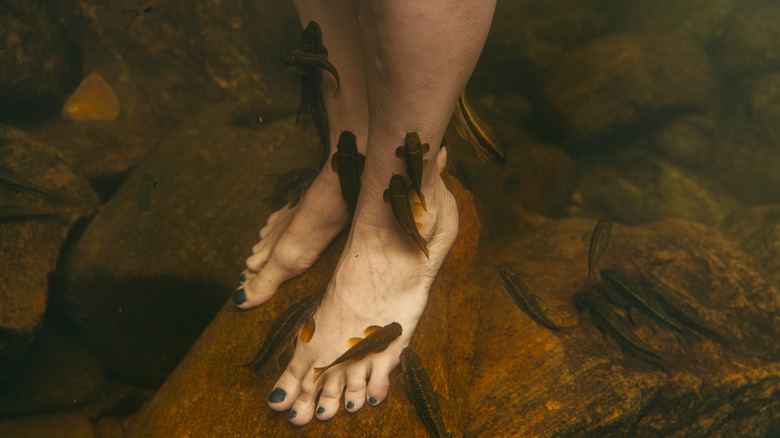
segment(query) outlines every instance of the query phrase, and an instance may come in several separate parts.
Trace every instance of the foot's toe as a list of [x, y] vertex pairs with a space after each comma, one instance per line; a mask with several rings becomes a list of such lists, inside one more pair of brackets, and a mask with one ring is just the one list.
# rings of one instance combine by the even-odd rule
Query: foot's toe
[[339, 372], [335, 374], [330, 374], [323, 377], [324, 382], [315, 413], [318, 419], [323, 420], [328, 420], [334, 416], [338, 411], [341, 397], [345, 386], [345, 376], [343, 372]]
[[[264, 303], [271, 298], [278, 288], [284, 281], [287, 277], [286, 271], [280, 268], [273, 261], [269, 261], [257, 274], [252, 276], [243, 284], [241, 289], [235, 293], [233, 299], [235, 304], [242, 309], [248, 309]], [[244, 296], [237, 296], [241, 294], [242, 292]]]
[[346, 390], [344, 396], [345, 407], [348, 412], [355, 412], [362, 408], [366, 400], [366, 383], [368, 367], [364, 360], [348, 367], [346, 371]]
[[271, 409], [278, 411], [282, 411], [290, 409], [297, 400], [301, 392], [301, 382], [305, 374], [307, 367], [293, 359], [283, 373], [274, 386], [274, 388], [268, 398], [268, 404]]
[[310, 372], [306, 374], [301, 382], [301, 389], [297, 399], [293, 404], [290, 412], [288, 416], [290, 422], [296, 425], [301, 426], [306, 424], [311, 421], [314, 415], [316, 398], [319, 391], [319, 385], [313, 382], [313, 373]]
[[381, 362], [375, 362], [372, 366], [370, 377], [366, 387], [366, 399], [370, 405], [376, 405], [382, 402], [386, 397], [389, 387], [389, 375], [393, 367], [390, 367], [389, 364]]
[[[246, 265], [249, 270], [256, 271], [260, 271], [264, 266], [269, 259], [270, 253], [271, 248], [264, 246], [256, 250], [256, 248], [253, 248], [253, 253], [246, 261]], [[256, 247], [264, 243], [261, 241]]]

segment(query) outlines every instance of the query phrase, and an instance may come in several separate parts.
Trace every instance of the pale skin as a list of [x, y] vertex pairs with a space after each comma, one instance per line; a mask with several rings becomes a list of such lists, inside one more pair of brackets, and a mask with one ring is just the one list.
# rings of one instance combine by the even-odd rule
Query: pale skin
[[[429, 288], [456, 237], [458, 224], [457, 205], [439, 176], [446, 163], [446, 151], [438, 148], [459, 94], [471, 74], [485, 40], [495, 6], [495, 0], [336, 0], [296, 0], [295, 5], [304, 28], [312, 20], [319, 23], [330, 58], [342, 78], [339, 90], [330, 74], [323, 74], [322, 93], [327, 107], [333, 154], [340, 131], [349, 130], [356, 134], [359, 150], [366, 155], [360, 195], [347, 242], [319, 309], [315, 312], [316, 330], [309, 343], [298, 342], [289, 364], [275, 384], [267, 405], [273, 410], [289, 412], [289, 421], [297, 425], [333, 418], [342, 404], [348, 412], [356, 412], [366, 404], [377, 405], [387, 397], [390, 373], [399, 363], [401, 350], [407, 346], [426, 305]], [[270, 215], [247, 262], [246, 280], [237, 294], [238, 308], [249, 309], [270, 299], [283, 282], [307, 270], [350, 219], [342, 198], [337, 175], [326, 165], [302, 200], [294, 208], [284, 208]], [[406, 174], [404, 162], [394, 155], [408, 131], [416, 131], [430, 147], [422, 187], [429, 211], [415, 215], [430, 250], [430, 261], [399, 226], [383, 196], [393, 173]], [[326, 366], [349, 348], [348, 338], [359, 337], [370, 324], [382, 326], [395, 321], [402, 325], [404, 333], [382, 352], [330, 368], [314, 383], [312, 368]]]

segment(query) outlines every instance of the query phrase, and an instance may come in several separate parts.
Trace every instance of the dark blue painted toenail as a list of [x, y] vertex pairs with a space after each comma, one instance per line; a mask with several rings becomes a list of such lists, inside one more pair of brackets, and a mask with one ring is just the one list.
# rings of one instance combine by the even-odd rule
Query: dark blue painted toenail
[[370, 397], [368, 400], [369, 403], [373, 405], [376, 404], [377, 404], [377, 400], [373, 397]]
[[321, 406], [316, 410], [316, 413], [321, 415], [322, 414], [325, 412], [325, 408]]
[[292, 410], [289, 415], [289, 418], [295, 418], [297, 416], [297, 412], [294, 410]]
[[243, 273], [242, 272], [240, 279], [241, 282], [246, 282], [246, 275]]
[[346, 406], [347, 409], [351, 409], [354, 408], [355, 404], [351, 401], [349, 401]]
[[268, 400], [273, 403], [278, 403], [284, 400], [286, 396], [286, 392], [281, 388], [275, 388], [271, 393]]
[[236, 305], [239, 305], [243, 303], [247, 300], [247, 297], [244, 289], [242, 288], [235, 292], [233, 296], [233, 300]]

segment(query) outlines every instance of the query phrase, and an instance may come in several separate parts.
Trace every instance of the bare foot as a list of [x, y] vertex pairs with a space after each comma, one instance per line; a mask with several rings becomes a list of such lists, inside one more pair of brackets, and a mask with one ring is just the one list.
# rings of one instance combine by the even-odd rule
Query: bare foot
[[[456, 237], [458, 225], [457, 205], [439, 176], [432, 191], [427, 191], [428, 212], [417, 218], [424, 224], [421, 232], [428, 242], [430, 262], [400, 227], [385, 227], [363, 226], [359, 217], [355, 218], [348, 241], [322, 303], [315, 315], [317, 330], [309, 343], [298, 342], [291, 360], [269, 396], [269, 406], [276, 411], [290, 410], [289, 419], [294, 425], [305, 425], [316, 415], [319, 420], [331, 419], [339, 409], [343, 392], [345, 409], [352, 413], [362, 408], [365, 402], [375, 405], [385, 400], [389, 385], [389, 374], [399, 363], [400, 353], [408, 344], [425, 307], [430, 286]], [[397, 321], [403, 328], [403, 334], [383, 352], [370, 354], [361, 360], [343, 363], [328, 370], [314, 383], [312, 368], [326, 366], [349, 348], [347, 338], [360, 337], [368, 325], [384, 325]], [[440, 154], [442, 164], [446, 154]]]
[[330, 242], [342, 231], [349, 221], [349, 215], [341, 194], [337, 175], [326, 165], [298, 204], [291, 208], [285, 207], [269, 216], [267, 223], [260, 231], [260, 240], [252, 249], [253, 255], [247, 259], [242, 286], [233, 296], [234, 303], [243, 310], [260, 305], [269, 300], [283, 282], [302, 273], [315, 262]]

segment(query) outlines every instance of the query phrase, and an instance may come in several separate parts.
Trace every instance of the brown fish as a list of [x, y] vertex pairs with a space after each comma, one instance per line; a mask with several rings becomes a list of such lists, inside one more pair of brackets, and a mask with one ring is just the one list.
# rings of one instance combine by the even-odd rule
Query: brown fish
[[609, 220], [603, 219], [599, 219], [597, 222], [591, 235], [588, 256], [588, 273], [590, 279], [595, 279], [595, 270], [599, 263], [603, 255], [606, 251], [610, 243], [612, 224]]
[[331, 169], [338, 174], [342, 196], [347, 204], [350, 215], [354, 214], [358, 196], [360, 192], [361, 181], [361, 177], [364, 166], [365, 156], [357, 151], [356, 136], [351, 131], [343, 131], [341, 134], [337, 144], [337, 150], [331, 160]]
[[389, 188], [384, 193], [384, 200], [391, 204], [395, 217], [404, 230], [414, 241], [420, 248], [428, 259], [430, 259], [426, 240], [419, 234], [419, 229], [423, 225], [415, 221], [411, 205], [408, 198], [408, 189], [404, 177], [398, 173], [392, 175]]
[[422, 177], [424, 169], [427, 167], [428, 161], [423, 159], [423, 156], [429, 152], [430, 148], [428, 143], [421, 143], [418, 132], [408, 132], [405, 138], [404, 145], [396, 149], [396, 156], [405, 160], [407, 172], [411, 180], [411, 184], [419, 198], [423, 209], [427, 211], [424, 195], [421, 190]]
[[419, 357], [409, 346], [403, 349], [400, 357], [402, 368], [407, 385], [407, 393], [419, 416], [426, 427], [431, 437], [451, 437], [445, 426], [443, 416], [435, 393], [429, 377], [423, 366]]
[[463, 90], [457, 103], [453, 116], [452, 121], [459, 135], [473, 146], [480, 159], [484, 161], [490, 160], [505, 163], [506, 159], [504, 148], [490, 126], [479, 118], [476, 113], [470, 105], [466, 96], [465, 90]]
[[328, 59], [327, 54], [316, 54], [305, 51], [301, 49], [296, 49], [281, 55], [280, 60], [284, 63], [292, 67], [301, 73], [306, 74], [316, 70], [324, 70], [328, 72], [333, 76], [337, 83], [337, 87], [340, 87], [340, 80], [338, 72], [335, 67]]
[[308, 342], [313, 334], [315, 329], [313, 314], [318, 308], [322, 298], [322, 294], [314, 294], [305, 297], [293, 304], [277, 317], [258, 352], [252, 360], [243, 366], [258, 371], [271, 359], [277, 359], [299, 334], [301, 341]]
[[350, 338], [349, 343], [353, 346], [328, 366], [314, 368], [314, 382], [327, 370], [332, 367], [347, 361], [360, 359], [373, 352], [380, 352], [387, 348], [389, 344], [402, 334], [402, 328], [400, 324], [395, 321], [383, 327], [375, 326], [368, 327], [364, 332], [366, 338]]
[[499, 268], [499, 274], [503, 282], [504, 289], [510, 296], [520, 309], [536, 322], [552, 330], [558, 330], [566, 328], [557, 324], [550, 319], [542, 309], [539, 304], [540, 298], [530, 290], [521, 277], [514, 272], [510, 267], [503, 266]]

